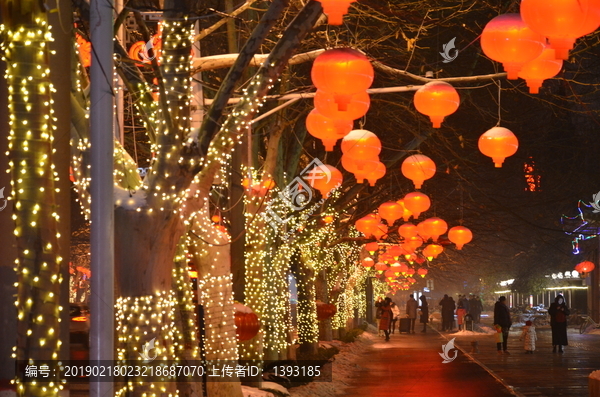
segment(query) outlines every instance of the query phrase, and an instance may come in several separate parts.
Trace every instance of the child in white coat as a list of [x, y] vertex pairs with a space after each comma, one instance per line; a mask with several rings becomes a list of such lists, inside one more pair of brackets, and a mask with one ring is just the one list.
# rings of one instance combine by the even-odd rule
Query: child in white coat
[[537, 338], [535, 327], [533, 326], [531, 321], [526, 321], [524, 328], [523, 326], [522, 334], [520, 340], [524, 340], [524, 347], [526, 354], [532, 354], [535, 350], [535, 342]]

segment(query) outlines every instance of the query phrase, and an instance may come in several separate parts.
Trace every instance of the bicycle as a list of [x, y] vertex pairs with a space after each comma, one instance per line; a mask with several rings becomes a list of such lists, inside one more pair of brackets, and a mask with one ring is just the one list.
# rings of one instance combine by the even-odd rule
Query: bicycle
[[589, 331], [589, 329], [593, 327], [595, 329], [600, 329], [600, 324], [596, 323], [590, 316], [587, 316], [580, 326], [580, 334], [583, 334]]

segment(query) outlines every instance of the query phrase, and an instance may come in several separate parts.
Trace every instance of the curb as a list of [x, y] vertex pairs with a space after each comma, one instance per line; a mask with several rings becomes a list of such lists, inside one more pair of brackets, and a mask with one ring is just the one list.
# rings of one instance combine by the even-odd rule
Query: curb
[[[458, 349], [466, 356], [481, 367], [495, 379], [505, 387], [509, 392], [515, 396], [520, 397], [526, 397], [525, 395], [517, 391], [510, 385], [505, 381], [493, 372], [493, 371], [480, 361], [474, 357], [459, 345], [455, 344], [454, 346]], [[436, 332], [443, 338], [447, 341], [449, 341], [446, 335], [443, 334], [439, 331], [430, 326], [429, 328], [433, 329]]]

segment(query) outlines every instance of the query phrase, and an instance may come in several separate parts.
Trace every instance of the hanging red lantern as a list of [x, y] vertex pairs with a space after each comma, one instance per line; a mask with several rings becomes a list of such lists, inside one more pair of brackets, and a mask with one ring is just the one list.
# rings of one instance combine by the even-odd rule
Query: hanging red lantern
[[401, 273], [402, 274], [406, 274], [407, 270], [408, 272], [409, 267], [404, 263], [400, 263], [400, 265], [399, 269]]
[[375, 263], [373, 259], [369, 257], [365, 257], [361, 262], [362, 266], [366, 268], [368, 268], [373, 267]]
[[428, 244], [423, 250], [423, 255], [425, 255], [430, 261], [435, 258], [437, 258], [439, 254], [443, 253], [443, 248], [441, 245], [435, 244]]
[[426, 234], [431, 237], [433, 241], [437, 241], [440, 235], [444, 234], [448, 230], [448, 226], [446, 222], [442, 219], [437, 217], [427, 218], [423, 223], [423, 227]]
[[372, 255], [379, 250], [379, 246], [377, 242], [372, 242], [365, 245], [365, 249]]
[[[379, 161], [378, 159], [368, 160], [356, 160], [349, 156], [344, 154], [341, 158], [342, 165], [345, 170], [349, 172], [353, 173], [358, 183], [363, 183], [365, 178], [366, 178], [366, 174], [373, 172], [378, 167]], [[358, 163], [362, 164], [361, 165], [362, 169], [358, 169]]]
[[501, 127], [493, 127], [482, 135], [479, 139], [478, 144], [479, 150], [485, 155], [492, 158], [496, 168], [500, 168], [505, 158], [514, 155], [518, 148], [518, 141], [515, 135], [508, 129]]
[[315, 109], [313, 109], [306, 118], [306, 127], [308, 132], [313, 136], [321, 140], [327, 151], [332, 151], [338, 139], [341, 139], [351, 131], [353, 127], [352, 121], [333, 119], [324, 116]]
[[429, 198], [426, 194], [419, 192], [412, 192], [407, 194], [404, 198], [404, 205], [407, 209], [411, 211], [413, 215], [413, 219], [417, 219], [422, 212], [426, 211], [430, 208], [431, 202]]
[[313, 83], [318, 89], [334, 95], [339, 111], [345, 111], [352, 98], [352, 95], [358, 94], [366, 91], [372, 84], [374, 77], [374, 71], [370, 62], [364, 54], [354, 49], [348, 48], [338, 48], [325, 51], [316, 58], [311, 69], [311, 76]]
[[402, 174], [413, 181], [416, 189], [420, 189], [424, 181], [433, 177], [436, 171], [436, 164], [428, 157], [421, 154], [416, 154], [407, 157], [403, 162], [401, 168]]
[[410, 283], [413, 284], [417, 281], [413, 278], [411, 277], [410, 277], [406, 280]]
[[600, 2], [593, 0], [522, 0], [520, 6], [520, 12], [524, 21], [531, 29], [548, 38], [551, 46], [556, 50], [556, 56], [560, 59], [567, 60], [569, 51], [573, 46], [576, 39], [595, 31], [600, 24]]
[[324, 164], [320, 166], [315, 166], [304, 179], [309, 181], [310, 186], [321, 192], [324, 198], [328, 198], [332, 190], [340, 186], [343, 181], [343, 177], [341, 172], [333, 166]]
[[403, 252], [402, 248], [398, 245], [393, 245], [389, 246], [386, 252], [390, 255], [395, 259], [397, 260], [399, 257], [399, 256], [403, 254]]
[[468, 243], [472, 240], [473, 236], [472, 232], [467, 228], [463, 226], [455, 226], [450, 229], [448, 233], [448, 238], [451, 242], [455, 243], [458, 250], [461, 250], [464, 245]]
[[397, 262], [395, 262], [390, 265], [390, 270], [395, 274], [393, 275], [397, 276], [401, 274], [401, 263]]
[[86, 40], [80, 35], [76, 32], [76, 40], [78, 51], [79, 56], [82, 67], [91, 67], [91, 43]]
[[454, 113], [458, 108], [460, 103], [460, 99], [457, 92], [452, 85], [442, 81], [432, 81], [427, 83], [416, 91], [414, 98], [414, 103], [417, 111], [425, 115], [429, 116], [434, 128], [440, 128], [445, 117]]
[[359, 219], [355, 222], [355, 226], [357, 230], [365, 235], [366, 238], [372, 236], [378, 225], [380, 223], [379, 220], [375, 214], [369, 214]]
[[393, 279], [397, 277], [397, 275], [395, 273], [394, 269], [390, 268], [384, 272], [384, 276], [388, 279]]
[[408, 276], [413, 276], [415, 274], [415, 270], [412, 268], [408, 268], [408, 271], [407, 269], [406, 273]]
[[419, 236], [422, 237], [423, 241], [427, 241], [431, 237], [426, 229], [425, 221], [422, 221], [416, 225]]
[[321, 90], [317, 90], [314, 97], [314, 106], [320, 113], [329, 118], [339, 120], [353, 121], [362, 117], [368, 112], [371, 103], [369, 95], [366, 91], [351, 95], [348, 103], [344, 110], [340, 110], [334, 94]]
[[417, 273], [423, 278], [428, 274], [428, 270], [425, 268], [421, 268], [419, 269], [418, 269]]
[[[421, 246], [424, 242], [424, 238], [418, 236], [414, 236], [407, 239], [406, 240], [405, 244], [406, 244], [411, 247], [415, 250]], [[418, 224], [417, 227], [418, 229]]]
[[316, 305], [317, 313], [317, 320], [322, 321], [328, 319], [332, 317], [336, 314], [337, 310], [336, 306], [332, 304], [328, 304], [323, 302], [317, 301]]
[[524, 64], [535, 59], [542, 53], [545, 43], [545, 38], [540, 34], [535, 32], [522, 20], [520, 15], [515, 13], [510, 13], [497, 16], [490, 21], [485, 27], [481, 36], [481, 47], [486, 56], [497, 62], [501, 62], [508, 75], [507, 79], [514, 80], [518, 78], [518, 73]]
[[387, 270], [389, 266], [386, 264], [382, 262], [377, 262], [375, 265], [375, 270], [380, 274]]
[[401, 205], [404, 208], [402, 217], [405, 222], [409, 222], [408, 221], [412, 215], [412, 212], [407, 209], [404, 204], [404, 200], [403, 199], [399, 200], [396, 202]]
[[544, 80], [552, 78], [556, 76], [561, 71], [563, 63], [562, 59], [556, 59], [555, 50], [548, 46], [547, 45], [541, 55], [537, 58], [525, 64], [519, 72], [518, 75], [520, 78], [525, 79], [530, 93], [535, 94], [539, 93], [539, 89], [542, 85]]
[[375, 186], [376, 182], [380, 179], [386, 174], [387, 170], [386, 166], [382, 162], [378, 162], [376, 167], [373, 171], [366, 173], [365, 177], [369, 182], [370, 186]]
[[258, 334], [258, 332], [260, 329], [260, 322], [256, 314], [248, 307], [238, 303], [234, 304], [235, 313], [235, 317], [236, 333], [239, 341], [246, 341], [251, 339]]
[[388, 225], [393, 225], [395, 221], [401, 218], [404, 212], [404, 210], [402, 206], [396, 202], [384, 202], [378, 207], [378, 212], [382, 219], [386, 220]]
[[334, 221], [334, 217], [330, 215], [327, 215], [323, 217], [323, 222], [326, 224], [332, 223]]
[[377, 158], [381, 150], [381, 143], [378, 137], [373, 133], [367, 130], [353, 130], [342, 139], [341, 147], [342, 153], [351, 157], [356, 162], [358, 169], [363, 169], [365, 164], [363, 162], [367, 160], [372, 160]]
[[212, 216], [211, 217], [212, 222], [217, 223], [221, 222], [221, 216], [217, 214], [216, 214]]
[[377, 226], [377, 227], [373, 232], [374, 237], [378, 240], [385, 238], [387, 235], [388, 229], [387, 225], [383, 224], [384, 223], [379, 223]]
[[328, 17], [328, 24], [333, 25], [341, 25], [343, 22], [343, 16], [348, 13], [349, 8], [351, 3], [356, 0], [316, 0], [322, 3], [323, 11]]
[[402, 248], [402, 253], [401, 253], [406, 259], [410, 258], [412, 254], [415, 250], [415, 248], [411, 245], [405, 242], [405, 243], [400, 244], [401, 250]]
[[385, 263], [388, 264], [394, 262], [394, 258], [390, 253], [386, 252], [385, 253], [379, 256], [380, 261]]
[[593, 262], [589, 261], [584, 261], [575, 266], [575, 270], [579, 273], [583, 275], [584, 275], [591, 272], [595, 269], [595, 265]]
[[398, 232], [400, 236], [406, 238], [404, 239], [408, 239], [417, 235], [418, 233], [417, 228], [414, 224], [410, 223], [404, 223], [398, 228]]

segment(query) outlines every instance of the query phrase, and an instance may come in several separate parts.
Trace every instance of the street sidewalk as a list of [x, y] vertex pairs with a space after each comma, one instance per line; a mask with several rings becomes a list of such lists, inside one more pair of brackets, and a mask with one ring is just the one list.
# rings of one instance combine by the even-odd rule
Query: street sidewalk
[[[355, 380], [349, 384], [343, 395], [347, 397], [412, 397], [436, 396], [451, 397], [504, 397], [513, 395], [509, 389], [464, 353], [459, 351], [455, 360], [444, 365], [442, 356], [442, 345], [448, 343], [447, 338], [429, 327], [427, 333], [405, 334], [392, 334], [390, 342], [378, 341], [362, 355], [359, 361], [361, 368], [356, 374]], [[448, 355], [452, 358], [457, 350], [451, 350]]]
[[[590, 334], [580, 335], [578, 329], [568, 328], [568, 338], [569, 344], [563, 354], [552, 353], [551, 336], [550, 328], [536, 329], [538, 339], [536, 343], [536, 350], [534, 354], [525, 354], [523, 344], [519, 339], [522, 328], [518, 327], [512, 327], [508, 340], [508, 350], [511, 355], [497, 355], [494, 335], [487, 335], [475, 336], [458, 333], [443, 333], [444, 337], [448, 339], [455, 338], [456, 345], [466, 352], [465, 356], [470, 357], [480, 364], [500, 380], [511, 387], [518, 396], [554, 397], [559, 396], [588, 396], [588, 376], [592, 371], [600, 369], [600, 335]], [[471, 345], [472, 341], [477, 341], [479, 346], [479, 353], [468, 354], [472, 349]]]

